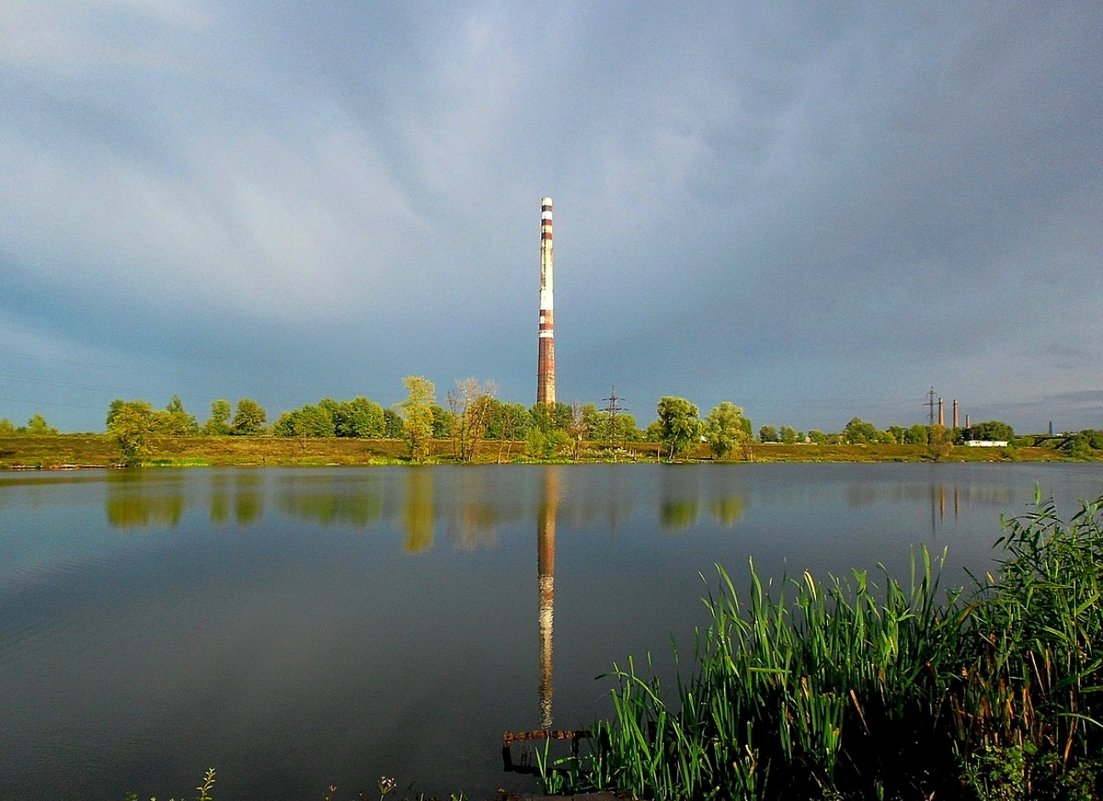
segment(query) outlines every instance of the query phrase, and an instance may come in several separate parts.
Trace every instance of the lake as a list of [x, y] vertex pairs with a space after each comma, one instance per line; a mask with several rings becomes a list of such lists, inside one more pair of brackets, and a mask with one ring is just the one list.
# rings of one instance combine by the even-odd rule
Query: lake
[[497, 788], [535, 790], [532, 778], [502, 772], [501, 739], [504, 731], [582, 727], [608, 710], [609, 679], [594, 679], [630, 654], [653, 653], [658, 669], [670, 670], [672, 637], [685, 659], [692, 654], [694, 626], [706, 623], [701, 597], [717, 585], [714, 564], [724, 564], [743, 588], [749, 559], [763, 576], [840, 573], [881, 564], [906, 579], [910, 549], [922, 545], [948, 556], [943, 585], [992, 567], [1001, 516], [1024, 512], [1037, 486], [1069, 517], [1082, 499], [1103, 495], [1103, 466], [1070, 464], [753, 464], [669, 466], [637, 465], [208, 469], [0, 474], [0, 798], [122, 799], [126, 792], [191, 797], [206, 767], [218, 769], [215, 799], [321, 799], [331, 784], [340, 788], [335, 797], [353, 799], [385, 775], [428, 792], [487, 797]]

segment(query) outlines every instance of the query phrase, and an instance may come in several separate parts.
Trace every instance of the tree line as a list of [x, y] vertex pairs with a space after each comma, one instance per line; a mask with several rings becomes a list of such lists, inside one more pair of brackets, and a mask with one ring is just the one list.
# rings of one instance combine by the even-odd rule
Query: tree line
[[[924, 445], [937, 457], [968, 440], [1007, 441], [1011, 446], [1035, 444], [1041, 436], [1016, 437], [1012, 426], [996, 419], [956, 429], [920, 424], [880, 428], [856, 416], [837, 433], [813, 429], [803, 432], [789, 426], [762, 425], [754, 437], [751, 422], [739, 407], [727, 400], [702, 417], [697, 406], [681, 396], [662, 396], [656, 407], [656, 419], [641, 431], [634, 416], [613, 404], [603, 410], [593, 403], [523, 405], [498, 399], [495, 384], [471, 378], [458, 380], [440, 404], [434, 384], [420, 375], [403, 378], [408, 397], [389, 409], [362, 395], [346, 401], [327, 398], [284, 412], [270, 425], [265, 407], [251, 398], [213, 400], [208, 418], [202, 423], [185, 408], [179, 396], [174, 395], [164, 409], [155, 409], [149, 401], [115, 399], [110, 405], [106, 419], [107, 433], [118, 443], [126, 460], [138, 462], [148, 453], [150, 439], [159, 436], [273, 436], [305, 440], [315, 438], [405, 439], [415, 461], [428, 458], [430, 441], [449, 441], [455, 461], [472, 461], [482, 442], [496, 443], [498, 461], [510, 459], [515, 443], [522, 442], [526, 454], [540, 459], [566, 454], [578, 458], [584, 443], [601, 443], [613, 449], [642, 441], [659, 443], [666, 459], [680, 458], [696, 445], [705, 444], [715, 458], [724, 459], [736, 454], [751, 460], [755, 444], [879, 445], [894, 444]], [[1047, 444], [1078, 458], [1095, 458], [1103, 448], [1103, 432], [1089, 429], [1052, 438]], [[42, 414], [34, 414], [25, 426], [16, 427], [6, 418], [0, 420], [0, 435], [57, 435]]]

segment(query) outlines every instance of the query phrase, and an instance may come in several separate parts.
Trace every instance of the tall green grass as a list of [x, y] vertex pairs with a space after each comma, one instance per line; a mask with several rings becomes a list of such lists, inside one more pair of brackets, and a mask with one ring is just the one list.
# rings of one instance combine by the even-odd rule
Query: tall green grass
[[944, 592], [938, 587], [942, 563], [923, 550], [914, 556], [907, 585], [881, 571], [873, 577], [861, 570], [821, 585], [809, 574], [774, 585], [762, 580], [751, 565], [749, 590], [741, 595], [727, 572], [718, 566], [718, 588], [705, 601], [713, 623], [697, 631], [692, 674], [668, 686], [649, 669], [641, 673], [633, 659], [614, 667], [613, 716], [591, 727], [591, 749], [581, 756], [541, 763], [549, 791], [618, 790], [641, 798], [686, 799], [874, 798], [897, 799], [1100, 798], [1103, 735], [1103, 606], [1103, 499], [1085, 505], [1066, 525], [1051, 504], [1037, 502], [1032, 513], [1007, 521], [998, 544], [1005, 554], [995, 575], [975, 578], [973, 587]]

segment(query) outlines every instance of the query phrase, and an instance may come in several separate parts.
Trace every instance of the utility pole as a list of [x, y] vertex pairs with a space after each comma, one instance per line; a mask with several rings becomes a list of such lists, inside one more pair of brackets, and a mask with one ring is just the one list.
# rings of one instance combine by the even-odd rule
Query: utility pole
[[[604, 410], [608, 413], [609, 418], [608, 422], [611, 440], [615, 440], [616, 432], [616, 420], [617, 414], [627, 410], [627, 408], [619, 405], [620, 401], [625, 400], [616, 394], [615, 385], [612, 384], [610, 397], [603, 399], [607, 404]], [[616, 457], [614, 450], [614, 462]]]
[[928, 408], [928, 425], [932, 428], [935, 422], [935, 393], [932, 386], [927, 394], [928, 399], [925, 404]]

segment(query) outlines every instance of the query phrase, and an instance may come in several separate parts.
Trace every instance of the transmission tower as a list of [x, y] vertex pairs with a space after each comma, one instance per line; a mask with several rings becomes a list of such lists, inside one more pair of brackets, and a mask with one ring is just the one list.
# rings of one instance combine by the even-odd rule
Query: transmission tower
[[928, 425], [933, 427], [935, 420], [935, 408], [936, 404], [935, 399], [935, 392], [932, 386], [927, 395], [927, 401], [924, 405], [928, 407]]
[[609, 417], [608, 423], [611, 440], [615, 439], [617, 430], [616, 425], [616, 418], [619, 412], [627, 411], [627, 407], [621, 406], [620, 402], [624, 400], [616, 394], [615, 385], [611, 386], [611, 392], [608, 398], [603, 399], [607, 404], [604, 410], [608, 413]]

